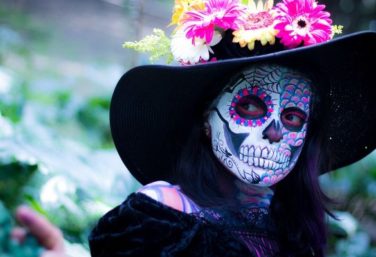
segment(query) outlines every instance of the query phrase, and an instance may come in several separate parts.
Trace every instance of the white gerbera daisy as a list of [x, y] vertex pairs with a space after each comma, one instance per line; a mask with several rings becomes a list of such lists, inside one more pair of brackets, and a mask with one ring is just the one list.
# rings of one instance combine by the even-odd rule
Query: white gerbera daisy
[[182, 27], [176, 30], [172, 36], [171, 45], [171, 51], [176, 61], [186, 65], [195, 64], [208, 61], [210, 57], [210, 53], [213, 53], [211, 47], [219, 43], [222, 38], [219, 32], [215, 32], [212, 40], [209, 44], [204, 41], [206, 40], [199, 38], [195, 38], [194, 45], [191, 39], [186, 38], [186, 33], [184, 27]]

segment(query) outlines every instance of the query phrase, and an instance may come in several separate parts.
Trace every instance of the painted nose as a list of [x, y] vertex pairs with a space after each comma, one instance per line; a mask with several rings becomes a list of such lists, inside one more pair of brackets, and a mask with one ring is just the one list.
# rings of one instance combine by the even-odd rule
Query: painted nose
[[283, 138], [282, 131], [280, 124], [278, 121], [273, 120], [264, 130], [262, 133], [263, 137], [263, 139], [268, 139], [270, 144], [271, 144], [274, 142], [278, 142]]

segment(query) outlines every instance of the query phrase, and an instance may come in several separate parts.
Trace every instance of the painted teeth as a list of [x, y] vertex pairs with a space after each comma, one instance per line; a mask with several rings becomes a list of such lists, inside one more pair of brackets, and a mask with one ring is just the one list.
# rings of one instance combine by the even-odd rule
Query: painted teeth
[[283, 169], [287, 167], [290, 157], [283, 153], [276, 151], [269, 150], [267, 147], [262, 148], [260, 147], [249, 146], [245, 145], [240, 147], [239, 159], [250, 166], [259, 167], [265, 169]]
[[290, 157], [288, 153], [284, 153], [277, 151], [270, 150], [266, 147], [257, 147], [244, 145], [240, 147], [239, 155], [239, 159], [250, 166], [260, 167], [266, 169], [283, 169], [287, 167]]
[[255, 150], [254, 146], [251, 146], [249, 150], [249, 156], [253, 156], [255, 151]]
[[256, 148], [255, 152], [254, 156], [255, 154], [255, 157], [261, 157], [261, 152], [260, 148]]
[[267, 158], [268, 154], [268, 152], [266, 148], [265, 147], [262, 151], [261, 156], [263, 158]]
[[249, 148], [250, 147], [246, 146], [244, 148], [244, 155], [247, 155], [248, 157], [249, 153]]
[[287, 167], [288, 163], [287, 162], [283, 163], [278, 163], [271, 160], [261, 158], [245, 156], [244, 155], [240, 155], [240, 159], [246, 163], [250, 166], [253, 166], [268, 169], [282, 169], [286, 167]]

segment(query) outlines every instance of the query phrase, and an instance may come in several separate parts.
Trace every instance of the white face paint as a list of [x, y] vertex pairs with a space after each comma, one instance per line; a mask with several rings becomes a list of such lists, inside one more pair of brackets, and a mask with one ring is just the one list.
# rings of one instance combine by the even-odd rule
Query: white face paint
[[208, 122], [211, 128], [211, 137], [214, 154], [225, 167], [244, 182], [261, 186], [270, 186], [282, 180], [294, 167], [303, 147], [307, 129], [307, 121], [309, 117], [309, 108], [312, 92], [310, 87], [311, 81], [303, 75], [285, 67], [274, 65], [265, 65], [247, 68], [228, 85], [214, 103], [208, 118]]

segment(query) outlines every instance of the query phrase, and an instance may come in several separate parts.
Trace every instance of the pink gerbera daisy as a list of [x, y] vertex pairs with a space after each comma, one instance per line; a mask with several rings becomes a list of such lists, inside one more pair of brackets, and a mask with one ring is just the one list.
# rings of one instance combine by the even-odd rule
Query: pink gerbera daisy
[[192, 38], [193, 45], [196, 38], [204, 39], [208, 44], [212, 41], [214, 33], [215, 28], [220, 28], [224, 30], [231, 29], [237, 29], [240, 21], [239, 17], [244, 14], [245, 6], [241, 5], [238, 0], [208, 0], [205, 4], [206, 9], [202, 10], [196, 10], [187, 12], [183, 22], [186, 29], [186, 34], [187, 38]]
[[332, 30], [331, 25], [333, 21], [329, 18], [331, 13], [323, 11], [325, 9], [325, 5], [318, 5], [315, 0], [282, 0], [284, 1], [276, 5], [276, 9], [278, 13], [276, 19], [279, 21], [275, 27], [278, 31], [277, 37], [281, 39], [281, 43], [288, 48], [293, 48], [302, 44], [305, 45], [310, 45], [331, 40]]

